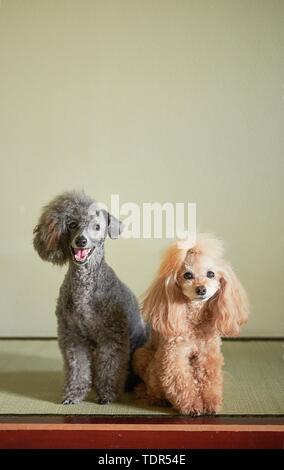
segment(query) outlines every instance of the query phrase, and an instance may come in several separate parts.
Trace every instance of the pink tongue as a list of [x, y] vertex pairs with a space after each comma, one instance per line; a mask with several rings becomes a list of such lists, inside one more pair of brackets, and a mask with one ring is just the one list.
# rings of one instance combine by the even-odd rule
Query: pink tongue
[[76, 260], [79, 261], [84, 261], [88, 254], [90, 250], [88, 249], [75, 249], [75, 251], [74, 255]]

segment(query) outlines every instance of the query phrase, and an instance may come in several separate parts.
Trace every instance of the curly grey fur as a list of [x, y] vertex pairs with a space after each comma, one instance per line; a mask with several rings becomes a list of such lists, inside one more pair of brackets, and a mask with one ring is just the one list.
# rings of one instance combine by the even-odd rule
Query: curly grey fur
[[[147, 334], [144, 324], [140, 316], [136, 298], [126, 285], [120, 281], [112, 269], [107, 264], [104, 257], [104, 241], [107, 231], [113, 237], [117, 237], [122, 227], [119, 221], [100, 209], [98, 204], [83, 193], [69, 192], [57, 197], [46, 206], [34, 231], [34, 247], [42, 259], [61, 265], [69, 261], [69, 267], [60, 290], [56, 311], [58, 322], [58, 340], [64, 361], [65, 379], [63, 403], [70, 404], [83, 400], [94, 384], [99, 403], [109, 403], [116, 399], [124, 388], [131, 356], [133, 351], [145, 343]], [[72, 247], [80, 234], [85, 234], [89, 248], [95, 249], [84, 264], [77, 263], [72, 252]], [[73, 223], [76, 227], [70, 229]]]

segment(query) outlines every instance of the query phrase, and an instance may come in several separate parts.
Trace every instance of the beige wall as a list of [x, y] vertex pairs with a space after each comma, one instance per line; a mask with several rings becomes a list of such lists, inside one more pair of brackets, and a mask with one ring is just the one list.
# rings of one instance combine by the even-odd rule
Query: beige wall
[[[226, 240], [228, 255], [248, 291], [252, 308], [251, 317], [243, 335], [283, 335], [283, 221], [284, 27], [284, 1], [269, 0], [225, 1], [161, 0], [1, 0], [0, 16], [0, 152], [1, 158], [0, 307], [1, 335], [54, 335], [56, 331], [54, 309], [59, 284], [65, 271], [42, 262], [31, 247], [32, 231], [42, 205], [64, 189], [82, 188], [102, 201], [109, 202], [110, 193], [118, 193], [122, 202], [131, 201], [139, 203], [152, 201], [197, 202], [198, 227], [203, 231], [212, 231]], [[119, 274], [139, 296], [148, 285], [157, 266], [160, 254], [168, 241], [138, 240], [107, 241], [107, 258]]]

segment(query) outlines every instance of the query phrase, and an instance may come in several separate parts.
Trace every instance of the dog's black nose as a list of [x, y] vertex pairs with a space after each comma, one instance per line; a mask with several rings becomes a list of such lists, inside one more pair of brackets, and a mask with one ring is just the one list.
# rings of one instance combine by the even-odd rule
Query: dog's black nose
[[83, 236], [78, 236], [77, 238], [76, 236], [75, 242], [77, 247], [82, 248], [86, 246], [87, 244], [87, 239]]
[[202, 296], [204, 296], [206, 293], [206, 287], [204, 286], [198, 286], [198, 288], [197, 286], [195, 290], [197, 294], [197, 295]]

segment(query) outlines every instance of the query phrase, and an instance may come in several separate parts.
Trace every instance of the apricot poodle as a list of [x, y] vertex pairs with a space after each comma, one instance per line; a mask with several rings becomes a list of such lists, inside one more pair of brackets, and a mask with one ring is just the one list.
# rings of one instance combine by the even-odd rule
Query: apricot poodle
[[240, 325], [246, 322], [248, 315], [248, 302], [243, 288], [229, 264], [223, 258], [223, 248], [221, 242], [208, 236], [204, 235], [199, 237], [194, 246], [186, 241], [175, 242], [166, 252], [157, 276], [147, 292], [142, 305], [143, 316], [151, 324], [151, 337], [145, 345], [135, 351], [133, 359], [134, 369], [143, 382], [135, 390], [140, 398], [146, 398], [149, 403], [158, 405], [169, 404], [176, 408], [181, 414], [190, 415], [213, 414], [219, 411], [222, 401], [223, 381], [222, 366], [224, 362], [221, 350], [221, 336], [238, 336]]

